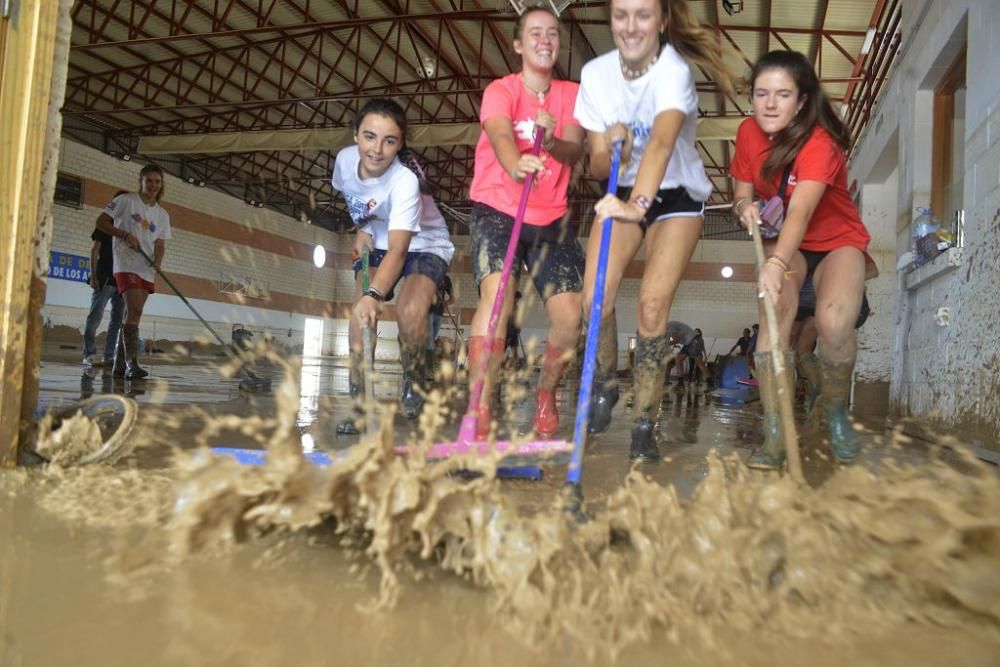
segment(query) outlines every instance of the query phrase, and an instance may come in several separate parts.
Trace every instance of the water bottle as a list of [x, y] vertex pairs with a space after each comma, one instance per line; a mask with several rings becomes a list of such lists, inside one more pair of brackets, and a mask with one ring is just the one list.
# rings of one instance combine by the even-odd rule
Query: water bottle
[[938, 222], [933, 216], [931, 209], [929, 208], [918, 208], [917, 211], [920, 215], [915, 219], [912, 226], [911, 249], [914, 261], [917, 266], [923, 265], [929, 258], [926, 242], [921, 243], [921, 240], [933, 233], [939, 228]]

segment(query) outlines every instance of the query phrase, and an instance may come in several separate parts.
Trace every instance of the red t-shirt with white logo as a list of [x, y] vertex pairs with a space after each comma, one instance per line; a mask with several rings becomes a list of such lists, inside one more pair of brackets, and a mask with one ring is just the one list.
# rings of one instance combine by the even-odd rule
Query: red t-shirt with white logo
[[[800, 249], [811, 251], [829, 251], [841, 247], [855, 247], [865, 253], [871, 238], [850, 196], [848, 188], [846, 159], [843, 150], [821, 126], [817, 125], [794, 161], [786, 190], [786, 210], [797, 183], [804, 181], [818, 181], [827, 186], [808, 224]], [[771, 149], [771, 141], [753, 118], [748, 118], [741, 123], [737, 133], [735, 154], [731, 164], [731, 174], [736, 180], [752, 183], [757, 197], [767, 199], [777, 194], [783, 173], [779, 173], [771, 182], [765, 181], [761, 173], [763, 165]]]
[[[564, 126], [580, 124], [573, 116], [579, 84], [573, 82], [553, 80], [542, 103], [535, 94], [525, 89], [519, 74], [515, 73], [494, 81], [484, 90], [479, 119], [482, 124], [494, 116], [504, 116], [511, 120], [516, 143], [522, 154], [530, 152], [534, 141], [534, 119], [539, 109], [545, 110], [556, 119], [555, 138], [561, 138]], [[470, 198], [513, 217], [516, 213], [524, 186], [509, 175], [498, 160], [484, 128], [478, 140], [475, 153], [474, 175], [470, 189]], [[536, 174], [529, 197], [524, 222], [536, 226], [546, 226], [561, 218], [567, 210], [567, 193], [572, 167], [556, 160], [542, 149], [541, 155], [545, 160], [545, 169]]]

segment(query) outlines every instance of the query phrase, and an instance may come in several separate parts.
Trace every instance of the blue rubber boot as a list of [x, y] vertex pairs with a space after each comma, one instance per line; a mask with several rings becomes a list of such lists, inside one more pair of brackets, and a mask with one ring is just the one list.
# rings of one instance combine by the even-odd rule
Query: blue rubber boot
[[824, 414], [827, 424], [829, 442], [832, 452], [841, 463], [849, 462], [856, 458], [861, 448], [861, 440], [848, 417], [848, 403], [854, 365], [854, 359], [842, 362], [834, 362], [818, 354], [821, 382], [821, 392]]

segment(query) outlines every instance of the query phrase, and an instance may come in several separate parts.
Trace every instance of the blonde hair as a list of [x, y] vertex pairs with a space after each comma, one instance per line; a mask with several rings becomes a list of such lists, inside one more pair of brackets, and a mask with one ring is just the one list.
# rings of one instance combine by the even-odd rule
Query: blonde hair
[[727, 49], [720, 43], [718, 34], [714, 29], [706, 28], [689, 9], [686, 2], [678, 0], [659, 0], [666, 24], [666, 30], [662, 37], [662, 41], [667, 42], [685, 58], [694, 64], [703, 67], [724, 92], [731, 95], [736, 92], [733, 74], [725, 63], [723, 56]]

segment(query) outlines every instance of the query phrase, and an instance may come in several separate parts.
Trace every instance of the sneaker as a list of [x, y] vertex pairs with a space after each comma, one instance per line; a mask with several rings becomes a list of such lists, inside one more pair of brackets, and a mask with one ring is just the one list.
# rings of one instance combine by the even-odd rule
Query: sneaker
[[94, 364], [96, 359], [96, 355], [94, 354], [84, 355], [82, 362], [83, 367], [87, 368], [91, 368]]

